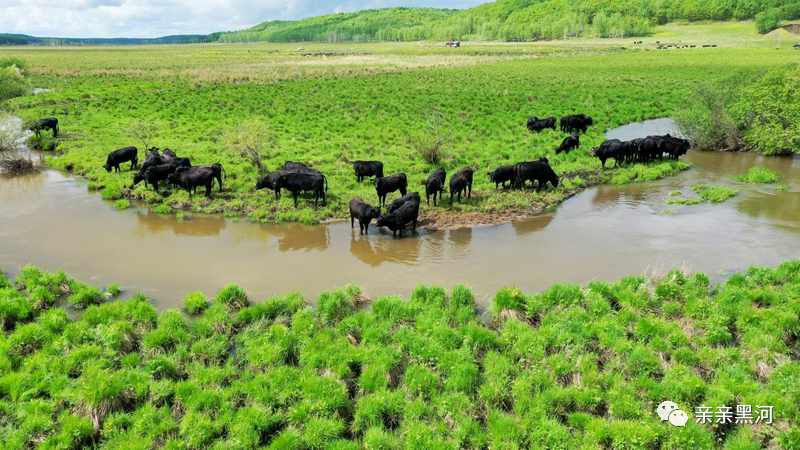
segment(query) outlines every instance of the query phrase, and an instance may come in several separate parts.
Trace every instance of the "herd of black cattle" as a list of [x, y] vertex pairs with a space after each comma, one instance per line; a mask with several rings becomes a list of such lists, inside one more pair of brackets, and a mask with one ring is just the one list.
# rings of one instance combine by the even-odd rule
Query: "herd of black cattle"
[[[408, 180], [404, 172], [385, 176], [383, 163], [379, 161], [352, 161], [357, 182], [369, 179], [374, 184], [378, 198], [378, 207], [368, 204], [358, 197], [353, 197], [349, 204], [352, 227], [357, 218], [361, 233], [368, 232], [369, 223], [376, 218], [378, 227], [386, 227], [401, 236], [407, 226], [416, 229], [421, 197], [418, 192], [407, 193]], [[200, 187], [206, 187], [206, 197], [211, 197], [214, 179], [222, 192], [223, 166], [217, 163], [203, 166], [192, 166], [189, 158], [179, 157], [170, 149], [161, 150], [156, 147], [149, 149], [145, 160], [133, 178], [134, 185], [143, 181], [157, 192], [161, 181], [170, 185], [186, 189], [191, 195]], [[613, 139], [603, 142], [593, 153], [601, 162], [603, 170], [607, 160], [614, 159], [616, 165], [633, 162], [648, 162], [667, 157], [677, 159], [691, 147], [688, 141], [668, 134], [624, 141]], [[278, 199], [284, 189], [292, 193], [296, 208], [300, 192], [312, 192], [315, 207], [320, 198], [325, 205], [328, 182], [324, 174], [302, 162], [287, 161], [281, 170], [271, 173], [256, 182], [255, 190], [272, 189]], [[500, 166], [487, 174], [496, 189], [509, 183], [512, 188], [523, 189], [528, 181], [539, 190], [544, 189], [549, 182], [554, 189], [559, 186], [559, 178], [550, 166], [547, 157], [538, 160]], [[425, 183], [426, 203], [430, 205], [431, 196], [435, 207], [442, 198], [447, 184], [449, 188], [451, 208], [455, 197], [461, 202], [462, 194], [471, 199], [474, 169], [467, 166], [452, 175], [448, 185], [446, 170], [440, 167], [431, 173]], [[594, 122], [590, 116], [579, 114], [562, 117], [558, 123], [560, 131], [570, 133], [557, 148], [555, 154], [566, 153], [580, 146], [580, 133], [585, 133]], [[110, 153], [104, 166], [106, 170], [119, 172], [121, 163], [131, 162], [131, 170], [138, 168], [138, 151], [136, 147], [125, 147]], [[540, 118], [532, 117], [527, 120], [527, 127], [532, 133], [548, 129], [556, 130], [556, 117]], [[58, 122], [56, 118], [41, 119], [36, 129], [37, 134], [43, 129], [52, 129], [54, 137], [58, 131]], [[386, 206], [386, 195], [398, 191], [401, 197]], [[380, 211], [385, 205], [388, 209], [385, 215]]]

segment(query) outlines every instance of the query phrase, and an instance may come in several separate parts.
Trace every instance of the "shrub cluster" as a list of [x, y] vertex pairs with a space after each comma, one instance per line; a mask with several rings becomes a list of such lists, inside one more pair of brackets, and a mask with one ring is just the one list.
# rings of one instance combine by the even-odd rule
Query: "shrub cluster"
[[[50, 273], [25, 266], [14, 284], [0, 274], [0, 321], [7, 332], [0, 334], [0, 445], [3, 449], [49, 448], [370, 449], [514, 449], [533, 448], [590, 449], [769, 448], [797, 449], [800, 394], [800, 362], [796, 359], [800, 326], [800, 260], [775, 268], [752, 268], [713, 288], [705, 275], [672, 271], [659, 278], [629, 277], [615, 283], [595, 281], [585, 287], [558, 283], [543, 293], [527, 294], [513, 287], [500, 290], [492, 300], [490, 324], [477, 317], [475, 297], [467, 287], [442, 288], [419, 286], [407, 301], [395, 296], [379, 298], [366, 310], [359, 308], [360, 289], [351, 287], [322, 294], [314, 310], [296, 293], [250, 305], [242, 288], [230, 284], [211, 302], [198, 292], [187, 297], [186, 306], [196, 317], [189, 321], [179, 310], [158, 311], [142, 296], [90, 306], [78, 320], [70, 320], [63, 308], [50, 308], [61, 294], [94, 299], [96, 290], [77, 284], [62, 272]], [[701, 425], [691, 419], [684, 429], [660, 423], [654, 409], [667, 398], [691, 413], [696, 405], [774, 405], [774, 425], [728, 427]]]

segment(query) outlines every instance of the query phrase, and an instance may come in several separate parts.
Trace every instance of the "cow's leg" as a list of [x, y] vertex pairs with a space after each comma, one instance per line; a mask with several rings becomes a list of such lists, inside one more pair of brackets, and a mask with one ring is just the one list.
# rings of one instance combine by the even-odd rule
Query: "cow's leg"
[[296, 207], [297, 207], [298, 201], [298, 191], [293, 191], [294, 205]]
[[207, 184], [206, 185], [206, 197], [209, 198], [211, 197], [211, 192], [213, 188], [213, 179]]
[[322, 189], [321, 188], [320, 192], [322, 196], [322, 205], [325, 206], [326, 206], [326, 194], [324, 190]]
[[354, 217], [351, 211], [350, 215], [351, 219], [351, 229], [354, 228]]

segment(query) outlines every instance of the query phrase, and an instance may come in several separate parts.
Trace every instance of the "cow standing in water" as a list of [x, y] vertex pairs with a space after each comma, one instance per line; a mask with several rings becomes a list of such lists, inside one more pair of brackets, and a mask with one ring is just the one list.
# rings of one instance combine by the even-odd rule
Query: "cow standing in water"
[[359, 197], [353, 197], [349, 204], [351, 223], [351, 228], [354, 228], [354, 220], [357, 219], [360, 225], [360, 234], [368, 233], [368, 228], [371, 221], [380, 217], [380, 208], [372, 206], [366, 203]]

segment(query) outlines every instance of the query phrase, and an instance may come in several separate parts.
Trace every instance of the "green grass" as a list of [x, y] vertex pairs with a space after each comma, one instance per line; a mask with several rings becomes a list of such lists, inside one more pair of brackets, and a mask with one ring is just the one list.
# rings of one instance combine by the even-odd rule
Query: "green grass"
[[[142, 296], [90, 306], [74, 320], [58, 307], [34, 308], [34, 292], [64, 282], [90, 289], [60, 273], [48, 273], [27, 265], [13, 283], [0, 273], [0, 317], [7, 332], [0, 334], [0, 446], [5, 449], [42, 448], [286, 448], [311, 449], [416, 448], [510, 448], [717, 449], [765, 447], [788, 450], [796, 447], [800, 372], [796, 351], [800, 327], [800, 261], [789, 261], [776, 268], [752, 267], [713, 287], [706, 275], [675, 270], [649, 277], [630, 276], [616, 282], [594, 281], [587, 286], [557, 283], [544, 292], [524, 293], [514, 287], [500, 290], [491, 302], [492, 320], [487, 324], [478, 316], [474, 296], [468, 288], [417, 287], [409, 300], [383, 296], [365, 310], [353, 306], [361, 291], [353, 287], [321, 294], [314, 310], [297, 294], [276, 297], [235, 310], [228, 307], [231, 298], [241, 298], [241, 289], [231, 284], [220, 292], [220, 301], [201, 307], [190, 320], [177, 310], [158, 311]], [[774, 405], [774, 425], [738, 426], [722, 434], [718, 426], [695, 423], [694, 407], [724, 404]], [[660, 422], [653, 411], [664, 398], [674, 401], [691, 416], [684, 430]], [[186, 304], [201, 304], [193, 293]]]
[[[706, 202], [717, 203], [722, 202], [731, 197], [738, 195], [739, 190], [722, 186], [712, 186], [699, 184], [692, 187], [692, 191], [696, 193], [697, 197], [693, 198], [671, 197], [666, 200], [666, 204], [671, 204], [692, 205]], [[669, 194], [672, 196], [674, 192], [678, 192], [679, 195], [681, 191], [675, 191]]]
[[[580, 39], [570, 43], [476, 43], [458, 53], [436, 46], [405, 43], [303, 43], [309, 51], [366, 50], [374, 54], [316, 58], [297, 55], [296, 44], [151, 46], [115, 48], [70, 48], [56, 52], [41, 48], [0, 50], [0, 55], [25, 59], [31, 84], [53, 88], [53, 92], [6, 101], [7, 108], [27, 120], [47, 116], [60, 117], [62, 132], [57, 152], [62, 156], [48, 160], [51, 165], [90, 179], [90, 189], [102, 191], [103, 199], [138, 200], [164, 213], [192, 212], [221, 213], [260, 222], [315, 222], [347, 217], [347, 204], [353, 195], [375, 204], [375, 190], [368, 182], [356, 183], [349, 161], [361, 159], [382, 159], [387, 173], [405, 172], [409, 177], [411, 191], [424, 189], [424, 180], [436, 166], [423, 162], [408, 140], [426, 129], [421, 113], [437, 109], [451, 122], [453, 134], [441, 164], [451, 173], [467, 165], [477, 168], [474, 198], [454, 207], [455, 212], [499, 213], [511, 210], [526, 211], [554, 205], [587, 186], [605, 183], [649, 182], [687, 168], [684, 162], [665, 161], [647, 165], [637, 164], [603, 172], [590, 151], [604, 140], [603, 131], [629, 122], [668, 116], [680, 108], [698, 83], [722, 79], [734, 73], [784, 65], [800, 60], [796, 52], [775, 52], [762, 40], [737, 40], [724, 49], [662, 52], [635, 49], [628, 39], [613, 45], [607, 40]], [[127, 124], [142, 119], [159, 127], [153, 145], [169, 147], [198, 164], [223, 163], [227, 174], [224, 192], [215, 191], [211, 200], [172, 189], [160, 196], [142, 184], [131, 190], [132, 173], [106, 173], [101, 166], [109, 152], [124, 145], [141, 145], [125, 133]], [[274, 139], [263, 160], [268, 171], [280, 168], [285, 160], [302, 159], [325, 173], [329, 180], [328, 205], [315, 208], [303, 197], [296, 210], [289, 195], [277, 200], [267, 191], [253, 191], [258, 175], [253, 167], [225, 145], [222, 135], [244, 119], [262, 121]], [[495, 191], [485, 174], [496, 166], [547, 156], [563, 185], [543, 192]], [[527, 116], [558, 116], [577, 112], [592, 114], [596, 124], [581, 139], [581, 147], [567, 155], [553, 155], [564, 135], [560, 132], [529, 133], [524, 126]], [[444, 210], [423, 205], [422, 216]], [[699, 25], [685, 29], [714, 30], [714, 25]]]
[[747, 174], [736, 176], [736, 181], [747, 183], [773, 183], [779, 181], [779, 175], [775, 172], [763, 167], [752, 167]]

